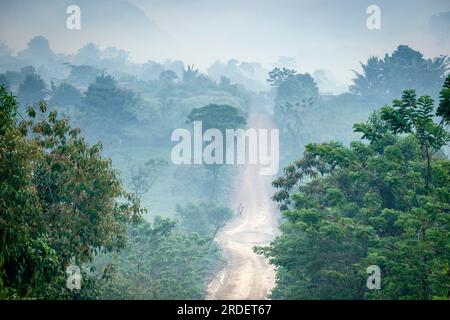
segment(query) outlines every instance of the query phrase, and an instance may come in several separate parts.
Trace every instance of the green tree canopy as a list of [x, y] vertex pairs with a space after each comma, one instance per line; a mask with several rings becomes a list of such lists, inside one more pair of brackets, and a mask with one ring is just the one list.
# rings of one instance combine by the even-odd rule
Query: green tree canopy
[[114, 299], [204, 299], [206, 294], [204, 284], [211, 275], [211, 269], [219, 259], [219, 253], [217, 247], [211, 244], [209, 240], [201, 237], [195, 233], [181, 233], [175, 232], [175, 223], [168, 219], [155, 217], [153, 224], [143, 221], [138, 225], [130, 227], [129, 234], [129, 246], [114, 259], [117, 265], [111, 276], [111, 280], [105, 288], [103, 298]]
[[[124, 247], [126, 238], [126, 224], [139, 220], [142, 213], [136, 198], [123, 190], [121, 183], [109, 159], [103, 159], [101, 155], [101, 145], [88, 146], [78, 129], [71, 128], [66, 118], [59, 118], [56, 111], [48, 112], [45, 103], [41, 102], [37, 111], [31, 107], [27, 110], [29, 119], [19, 121], [18, 105], [14, 97], [4, 88], [0, 87], [0, 268], [0, 298], [56, 298], [73, 295], [66, 287], [66, 267], [73, 262], [81, 267], [90, 262], [96, 253], [116, 251]], [[90, 287], [85, 285], [81, 295], [93, 295], [86, 291]], [[83, 279], [84, 283], [89, 283], [88, 273]]]
[[362, 73], [355, 72], [356, 76], [350, 89], [352, 93], [373, 97], [377, 97], [378, 99], [393, 98], [401, 94], [404, 89], [414, 89], [421, 94], [429, 94], [433, 97], [437, 97], [439, 91], [448, 69], [448, 64], [449, 60], [446, 56], [442, 56], [431, 59], [424, 58], [423, 54], [405, 45], [401, 45], [390, 55], [386, 54], [384, 58], [370, 57], [366, 64], [361, 64], [362, 68]]
[[[277, 281], [272, 296], [278, 299], [447, 299], [450, 282], [449, 266], [450, 256], [449, 244], [450, 226], [450, 162], [440, 149], [450, 141], [450, 134], [444, 129], [445, 121], [436, 122], [432, 99], [427, 96], [417, 98], [414, 91], [406, 90], [402, 98], [372, 114], [367, 123], [354, 125], [355, 131], [360, 132], [367, 143], [354, 140], [348, 148], [337, 142], [307, 145], [303, 157], [285, 169], [284, 174], [273, 183], [278, 190], [273, 199], [279, 203], [285, 220], [281, 226], [282, 234], [266, 248], [255, 248], [258, 252], [267, 255], [277, 268]], [[369, 291], [366, 286], [366, 267], [377, 264], [381, 269], [381, 290]]]
[[28, 105], [32, 105], [42, 100], [46, 97], [47, 93], [46, 85], [42, 78], [36, 73], [32, 73], [26, 75], [24, 79], [20, 84], [17, 92], [21, 106], [24, 108]]
[[448, 75], [446, 79], [443, 87], [440, 93], [440, 99], [439, 106], [437, 110], [437, 115], [441, 117], [446, 123], [450, 123], [450, 75]]
[[8, 79], [6, 75], [4, 74], [0, 74], [0, 85], [2, 85], [6, 88], [9, 88], [10, 84]]
[[317, 85], [312, 77], [308, 73], [304, 74], [299, 74], [294, 70], [274, 68], [269, 74], [268, 82], [275, 87], [276, 93], [275, 98], [274, 117], [279, 126], [282, 139], [288, 147], [296, 144], [303, 130], [303, 119], [306, 110], [316, 105], [319, 99], [319, 91]]
[[246, 116], [243, 112], [236, 108], [228, 105], [210, 104], [201, 108], [194, 108], [190, 113], [187, 118], [187, 123], [192, 123], [195, 121], [202, 121], [203, 129], [206, 130], [213, 128], [218, 129], [224, 133], [226, 129], [236, 129], [242, 127], [246, 125]]
[[214, 237], [218, 230], [220, 230], [232, 216], [232, 213], [230, 209], [225, 207], [215, 205], [212, 203], [202, 203], [198, 205], [189, 204], [184, 207], [180, 206], [177, 206], [176, 211], [177, 216], [180, 221], [180, 226], [182, 230], [189, 232], [195, 232], [204, 237]]
[[131, 106], [136, 102], [136, 98], [133, 92], [121, 89], [117, 85], [117, 81], [111, 76], [104, 73], [95, 79], [93, 83], [89, 85], [88, 90], [86, 91], [83, 103], [89, 116], [96, 118], [105, 118], [105, 114], [115, 119], [120, 118], [122, 121], [130, 118], [131, 114], [127, 109], [127, 107]]
[[51, 87], [49, 105], [64, 106], [79, 106], [82, 99], [82, 95], [80, 91], [75, 87], [69, 83], [64, 82], [56, 86], [54, 82], [51, 82]]

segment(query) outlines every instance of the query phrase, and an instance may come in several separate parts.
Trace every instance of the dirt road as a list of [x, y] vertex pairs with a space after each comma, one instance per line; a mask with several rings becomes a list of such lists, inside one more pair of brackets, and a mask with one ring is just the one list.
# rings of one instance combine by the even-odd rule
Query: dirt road
[[[259, 166], [255, 165], [239, 166], [239, 172], [235, 182], [231, 206], [236, 213], [239, 203], [243, 206], [242, 214], [230, 221], [217, 235], [216, 240], [222, 249], [227, 261], [225, 268], [218, 273], [208, 287], [208, 299], [267, 299], [270, 292], [274, 285], [275, 279], [274, 269], [265, 258], [254, 253], [252, 248], [257, 245], [267, 245], [276, 235], [278, 230], [276, 209], [271, 199], [274, 193], [271, 183], [274, 178], [273, 176], [264, 176], [259, 174]], [[256, 128], [273, 128], [270, 117], [263, 115], [251, 115], [249, 121], [249, 127]]]

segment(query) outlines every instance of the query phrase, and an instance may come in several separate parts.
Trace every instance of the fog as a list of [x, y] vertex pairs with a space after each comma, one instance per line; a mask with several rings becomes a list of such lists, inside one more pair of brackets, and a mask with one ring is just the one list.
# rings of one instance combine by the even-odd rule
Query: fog
[[394, 1], [338, 0], [226, 0], [0, 0], [0, 299], [181, 299], [256, 300], [275, 299], [412, 300], [449, 299], [450, 174], [450, 0], [398, 0]]
[[[291, 57], [296, 62], [294, 66], [298, 71], [311, 73], [318, 69], [325, 69], [334, 74], [339, 82], [348, 85], [354, 75], [352, 70], [360, 70], [359, 62], [371, 55], [383, 56], [386, 52], [392, 52], [399, 43], [410, 45], [430, 57], [450, 52], [449, 41], [445, 41], [445, 34], [448, 35], [449, 15], [436, 15], [450, 11], [450, 4], [447, 0], [377, 1], [356, 0], [340, 1], [273, 1], [269, 0], [231, 1], [192, 0], [177, 1], [135, 0], [130, 1], [108, 0], [87, 1], [79, 0], [47, 0], [35, 1], [21, 0], [9, 2], [2, 0], [0, 18], [0, 38], [16, 51], [23, 49], [33, 36], [42, 35], [48, 38], [53, 49], [58, 52], [72, 53], [87, 42], [94, 42], [103, 47], [114, 46], [129, 51], [136, 62], [142, 63], [149, 60], [179, 59], [195, 65], [204, 71], [216, 60], [227, 61], [232, 58], [242, 61], [252, 62], [256, 61], [269, 68], [275, 65], [280, 57]], [[70, 4], [78, 4], [82, 11], [82, 30], [70, 31], [65, 28], [66, 7]], [[381, 8], [382, 30], [368, 30], [366, 26], [366, 8], [372, 4], [376, 4]]]

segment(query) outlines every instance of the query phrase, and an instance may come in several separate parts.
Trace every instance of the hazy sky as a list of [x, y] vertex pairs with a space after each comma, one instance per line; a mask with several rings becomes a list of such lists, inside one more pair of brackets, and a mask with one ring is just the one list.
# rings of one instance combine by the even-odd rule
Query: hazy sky
[[[440, 16], [438, 23], [430, 24], [432, 16], [450, 11], [449, 0], [227, 0], [129, 0], [128, 4], [117, 0], [20, 0], [12, 1], [0, 0], [0, 26], [0, 39], [16, 50], [23, 48], [32, 36], [41, 34], [47, 37], [55, 51], [72, 52], [88, 41], [95, 41], [103, 47], [113, 45], [130, 51], [136, 62], [143, 62], [149, 59], [160, 61], [166, 58], [181, 59], [190, 64], [194, 64], [204, 70], [215, 60], [225, 61], [232, 58], [244, 61], [258, 61], [269, 68], [281, 55], [296, 58], [298, 70], [311, 72], [320, 68], [328, 69], [341, 81], [348, 84], [353, 76], [352, 69], [359, 69], [359, 61], [365, 61], [369, 55], [383, 55], [387, 52], [391, 53], [399, 44], [407, 44], [422, 52], [428, 57], [450, 53], [450, 37], [446, 37], [450, 26], [450, 14]], [[79, 4], [82, 11], [82, 31], [65, 31], [65, 5], [74, 3]], [[381, 30], [368, 30], [366, 26], [367, 8], [371, 3], [381, 7]]]

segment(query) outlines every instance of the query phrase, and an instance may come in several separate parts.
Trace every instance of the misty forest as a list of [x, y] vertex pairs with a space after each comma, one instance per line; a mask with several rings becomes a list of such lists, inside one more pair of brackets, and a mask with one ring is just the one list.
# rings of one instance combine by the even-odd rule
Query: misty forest
[[[205, 67], [186, 59], [165, 58], [136, 62], [126, 46], [108, 46], [88, 40], [70, 53], [55, 49], [57, 40], [43, 32], [27, 38], [25, 46], [18, 51], [0, 37], [0, 299], [340, 299], [364, 300], [377, 299], [450, 299], [450, 60], [444, 53], [431, 55], [421, 47], [398, 42], [380, 54], [367, 54], [361, 62], [355, 58], [348, 69], [353, 70], [349, 85], [341, 83], [327, 68], [310, 69], [284, 56], [271, 64], [232, 57], [213, 60]], [[250, 128], [279, 130], [279, 171], [273, 175], [260, 175], [261, 164], [240, 164], [212, 163], [176, 164], [171, 157], [175, 143], [172, 134], [177, 128], [193, 134], [197, 122], [202, 121], [201, 134], [212, 128], [225, 136], [228, 128], [242, 132]], [[381, 274], [381, 287], [371, 291], [367, 283], [369, 266], [377, 266]]]

